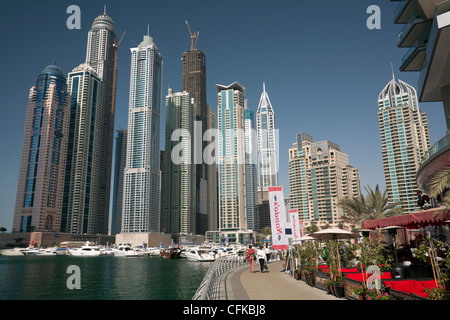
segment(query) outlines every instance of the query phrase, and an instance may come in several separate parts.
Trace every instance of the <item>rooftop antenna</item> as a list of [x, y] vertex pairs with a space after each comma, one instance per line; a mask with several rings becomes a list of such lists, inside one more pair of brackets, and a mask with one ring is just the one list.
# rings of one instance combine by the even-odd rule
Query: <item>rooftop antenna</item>
[[189, 25], [187, 20], [185, 20], [187, 26], [191, 37], [191, 50], [194, 50], [196, 46], [198, 39], [199, 35], [199, 31], [192, 33], [192, 32]]
[[107, 6], [105, 3], [104, 8], [104, 15], [106, 15], [106, 12]]
[[394, 72], [393, 63], [391, 63], [391, 66], [393, 79], [395, 82], [395, 76]]
[[149, 23], [148, 25], [148, 29], [147, 36], [149, 36]]

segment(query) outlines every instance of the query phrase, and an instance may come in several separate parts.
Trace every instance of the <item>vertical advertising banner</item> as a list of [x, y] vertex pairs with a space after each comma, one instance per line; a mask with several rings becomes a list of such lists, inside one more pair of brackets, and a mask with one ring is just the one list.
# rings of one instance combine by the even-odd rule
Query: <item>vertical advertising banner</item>
[[300, 238], [301, 236], [299, 220], [298, 215], [298, 211], [296, 210], [290, 210], [289, 213], [289, 215], [291, 223], [292, 233], [293, 239], [294, 241]]
[[286, 217], [286, 212], [282, 187], [269, 187], [269, 199], [270, 211], [272, 234], [272, 245], [275, 250], [281, 250], [288, 249], [288, 241], [286, 235], [285, 229]]

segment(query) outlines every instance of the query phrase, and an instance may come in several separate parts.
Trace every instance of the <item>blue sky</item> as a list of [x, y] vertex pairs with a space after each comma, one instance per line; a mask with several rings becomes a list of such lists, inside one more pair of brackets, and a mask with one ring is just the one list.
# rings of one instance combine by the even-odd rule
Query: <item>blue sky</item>
[[[340, 145], [342, 150], [349, 155], [350, 164], [360, 170], [361, 186], [385, 186], [377, 114], [377, 96], [391, 78], [391, 62], [398, 78], [416, 87], [419, 73], [407, 73], [398, 71], [401, 59], [408, 49], [397, 49], [396, 40], [402, 25], [393, 25], [393, 15], [398, 2], [375, 0], [272, 1], [262, 0], [245, 0], [234, 2], [220, 0], [160, 1], [147, 0], [111, 1], [58, 0], [20, 1], [3, 0], [0, 15], [0, 29], [2, 33], [0, 60], [2, 74], [0, 112], [0, 224], [10, 231], [12, 224], [28, 94], [39, 73], [55, 60], [66, 74], [85, 60], [87, 34], [95, 17], [101, 14], [106, 3], [108, 13], [114, 20], [118, 37], [127, 32], [119, 48], [116, 129], [126, 128], [127, 122], [130, 57], [130, 48], [141, 42], [149, 23], [151, 35], [164, 57], [163, 82], [163, 97], [170, 86], [176, 91], [181, 90], [181, 54], [190, 49], [190, 37], [184, 20], [189, 20], [192, 29], [201, 33], [197, 46], [207, 56], [207, 72], [208, 102], [214, 110], [217, 106], [216, 84], [228, 85], [236, 80], [245, 86], [250, 108], [256, 111], [264, 81], [276, 114], [276, 124], [280, 131], [280, 181], [288, 194], [288, 150], [295, 141], [297, 132], [301, 131], [312, 135], [316, 141], [329, 140]], [[444, 136], [446, 131], [442, 103], [421, 103], [421, 110], [428, 113], [432, 145]], [[66, 27], [67, 7], [74, 4], [81, 8], [81, 30], [70, 30]], [[366, 27], [367, 9], [371, 5], [378, 5], [381, 10], [381, 30], [370, 30]]]

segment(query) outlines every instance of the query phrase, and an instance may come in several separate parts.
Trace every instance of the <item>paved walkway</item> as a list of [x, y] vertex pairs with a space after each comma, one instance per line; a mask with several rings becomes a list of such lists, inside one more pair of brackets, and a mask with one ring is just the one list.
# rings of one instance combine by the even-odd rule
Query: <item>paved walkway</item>
[[255, 262], [255, 273], [250, 273], [249, 266], [243, 267], [236, 270], [227, 275], [225, 279], [225, 288], [226, 293], [225, 300], [345, 300], [326, 293], [326, 291], [309, 286], [306, 282], [299, 280], [295, 280], [291, 275], [283, 273], [282, 261], [268, 263], [269, 270], [263, 273], [260, 273], [259, 264]]

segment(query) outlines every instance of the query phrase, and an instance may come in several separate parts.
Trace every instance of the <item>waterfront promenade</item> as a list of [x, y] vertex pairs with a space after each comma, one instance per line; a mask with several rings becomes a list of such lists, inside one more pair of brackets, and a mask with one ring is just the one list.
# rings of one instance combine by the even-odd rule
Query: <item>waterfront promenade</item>
[[221, 300], [345, 300], [326, 293], [326, 291], [311, 287], [303, 281], [296, 280], [290, 275], [283, 272], [283, 261], [276, 261], [268, 264], [269, 270], [263, 273], [260, 273], [259, 264], [255, 262], [255, 273], [250, 273], [248, 263], [245, 267], [241, 267], [231, 272], [224, 277], [221, 287]]

